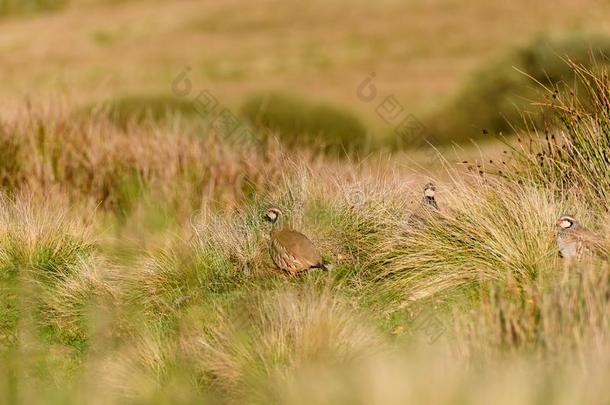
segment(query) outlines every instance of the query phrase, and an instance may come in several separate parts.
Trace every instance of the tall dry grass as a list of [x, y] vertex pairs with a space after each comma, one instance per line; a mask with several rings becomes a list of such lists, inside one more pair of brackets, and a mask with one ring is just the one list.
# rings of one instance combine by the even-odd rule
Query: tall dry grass
[[200, 134], [185, 129], [163, 130], [151, 124], [119, 129], [102, 116], [93, 115], [78, 119], [61, 109], [57, 111], [42, 106], [21, 110], [17, 117], [2, 124], [0, 128], [0, 184], [5, 191], [24, 190], [43, 194], [54, 189], [71, 197], [72, 201], [92, 201], [106, 208], [122, 212], [129, 211], [142, 195], [148, 194], [175, 206], [184, 213], [209, 205], [230, 211], [256, 193], [272, 188], [277, 177], [283, 170], [283, 159], [281, 151], [271, 143], [263, 147], [242, 147], [223, 141], [223, 134], [211, 129], [208, 133]]
[[456, 331], [462, 344], [460, 350], [466, 357], [476, 357], [488, 361], [510, 354], [524, 353], [535, 358], [542, 358], [552, 364], [562, 364], [566, 361], [575, 363], [584, 368], [591, 366], [586, 361], [587, 356], [596, 352], [603, 353], [608, 350], [610, 318], [609, 314], [610, 300], [608, 264], [604, 262], [565, 267], [538, 279], [529, 281], [522, 286], [511, 283], [489, 289], [481, 296], [481, 300], [471, 314], [457, 314]]
[[[200, 215], [194, 223], [193, 240], [183, 241], [109, 274], [102, 285], [94, 284], [96, 293], [110, 287], [114, 305], [109, 322], [98, 325], [99, 312], [90, 313], [90, 323], [103, 331], [84, 334], [87, 348], [80, 353], [75, 373], [68, 373], [66, 388], [70, 399], [102, 391], [110, 402], [168, 400], [267, 403], [392, 402], [425, 398], [431, 403], [484, 402], [494, 395], [518, 389], [522, 403], [533, 403], [540, 398], [599, 396], [604, 392], [600, 385], [587, 394], [583, 385], [565, 386], [564, 379], [582, 379], [587, 372], [602, 380], [605, 372], [590, 365], [593, 352], [602, 362], [607, 351], [608, 276], [604, 263], [563, 268], [555, 257], [553, 220], [562, 208], [551, 193], [498, 180], [469, 179], [439, 184], [440, 215], [430, 217], [424, 228], [408, 227], [409, 214], [417, 207], [419, 190], [387, 188], [381, 182], [365, 177], [348, 185], [364, 190], [360, 201], [346, 192], [347, 183], [313, 181], [307, 175], [289, 179], [267, 198], [283, 202], [294, 226], [305, 230], [337, 265], [331, 274], [313, 273], [295, 281], [276, 273], [265, 252], [267, 231], [257, 217], [266, 200], [258, 201], [231, 222], [220, 215]], [[440, 339], [430, 343], [412, 311], [432, 302], [427, 311], [444, 325]], [[49, 308], [58, 303], [69, 313], [80, 314], [62, 294], [55, 294]], [[73, 320], [49, 311], [61, 331], [72, 331]], [[65, 290], [86, 293], [92, 284], [65, 282]], [[76, 281], [95, 271], [99, 264], [91, 263], [79, 270]], [[448, 387], [443, 393], [432, 389], [431, 379]], [[535, 381], [549, 381], [543, 392]], [[334, 257], [336, 247], [345, 258]], [[341, 245], [352, 239], [350, 250]], [[14, 363], [24, 354], [12, 354]], [[69, 361], [61, 354], [59, 364]]]
[[503, 281], [512, 278], [519, 280], [534, 278], [540, 273], [550, 271], [557, 266], [557, 249], [555, 245], [555, 223], [562, 210], [548, 193], [529, 187], [519, 186], [498, 180], [473, 177], [458, 180], [450, 185], [451, 189], [437, 197], [442, 211], [428, 218], [424, 227], [410, 226], [407, 215], [391, 219], [390, 234], [385, 236], [377, 249], [374, 260], [382, 270], [379, 276], [404, 291], [407, 299], [410, 290], [414, 290], [411, 299], [422, 298], [445, 290], [492, 280]]
[[[431, 403], [571, 402], [588, 400], [603, 403], [609, 364], [609, 268], [604, 258], [570, 265], [560, 260], [555, 242], [555, 221], [561, 212], [571, 211], [608, 245], [609, 218], [593, 181], [604, 166], [603, 159], [592, 162], [593, 171], [575, 163], [567, 173], [579, 181], [578, 192], [562, 192], [560, 177], [548, 167], [540, 172], [524, 160], [509, 177], [451, 171], [437, 182], [439, 210], [415, 226], [409, 217], [420, 209], [421, 185], [399, 171], [365, 162], [284, 160], [250, 155], [236, 146], [187, 134], [145, 134], [148, 127], [135, 127], [123, 132], [95, 122], [85, 132], [44, 121], [42, 136], [28, 120], [11, 124], [23, 130], [23, 138], [3, 136], [3, 142], [15, 141], [20, 154], [17, 166], [5, 163], [3, 177], [12, 191], [32, 189], [36, 194], [1, 201], [0, 208], [0, 357], [8, 367], [0, 369], [0, 393], [13, 402], [18, 398], [59, 398], [69, 402], [102, 397], [108, 402], [329, 403], [398, 403], [424, 401]], [[68, 209], [70, 202], [83, 196], [96, 202], [103, 187], [83, 180], [99, 172], [115, 181], [125, 167], [134, 168], [145, 184], [171, 200], [201, 195], [188, 176], [198, 176], [199, 167], [216, 168], [234, 164], [238, 172], [263, 176], [248, 198], [229, 193], [236, 208], [207, 204], [195, 215], [196, 204], [188, 203], [189, 228], [153, 249], [142, 251], [129, 261], [123, 261], [89, 236], [97, 222], [92, 203], [86, 211]], [[271, 203], [283, 207], [288, 224], [308, 235], [334, 269], [329, 273], [314, 271], [294, 279], [277, 272], [266, 253], [269, 230], [259, 215]], [[221, 175], [217, 183], [210, 177], [202, 184], [215, 184], [214, 196], [234, 187], [233, 177]], [[41, 203], [40, 198], [64, 193], [64, 200]], [[217, 153], [201, 163], [197, 160], [213, 149]], [[171, 144], [212, 149], [183, 150]], [[598, 137], [589, 144], [608, 149]], [[89, 160], [77, 159], [84, 150], [92, 155]], [[572, 122], [590, 128], [590, 120]]]
[[43, 341], [81, 348], [89, 338], [87, 321], [89, 306], [94, 305], [99, 301], [112, 300], [113, 290], [108, 281], [108, 263], [102, 258], [89, 230], [88, 220], [66, 210], [59, 210], [50, 203], [44, 203], [30, 195], [11, 199], [3, 196], [0, 205], [0, 277], [3, 293], [0, 298], [2, 317], [0, 334], [3, 346], [9, 348], [18, 347], [20, 343], [19, 335], [21, 328], [30, 329]]
[[526, 135], [513, 150], [516, 161], [516, 169], [505, 173], [515, 181], [529, 182], [542, 187], [552, 189], [559, 198], [564, 198], [570, 194], [581, 201], [586, 201], [591, 210], [606, 211], [610, 197], [610, 159], [608, 148], [610, 141], [610, 82], [606, 68], [596, 72], [572, 62], [571, 66], [575, 74], [579, 92], [575, 92], [568, 87], [559, 85], [554, 88], [547, 88], [548, 98], [543, 104], [555, 113], [549, 127], [534, 128], [533, 135]]

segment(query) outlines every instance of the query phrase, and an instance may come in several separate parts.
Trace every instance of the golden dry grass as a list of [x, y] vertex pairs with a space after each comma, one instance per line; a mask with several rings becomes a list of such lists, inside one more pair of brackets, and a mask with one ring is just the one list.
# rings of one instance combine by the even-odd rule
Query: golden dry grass
[[572, 0], [504, 3], [448, 0], [418, 3], [387, 0], [379, 2], [334, 0], [330, 2], [315, 1], [296, 5], [273, 0], [251, 3], [240, 0], [222, 2], [189, 0], [178, 2], [158, 1], [148, 4], [138, 1], [110, 4], [75, 1], [62, 13], [2, 21], [1, 53], [11, 55], [0, 65], [0, 73], [5, 80], [1, 95], [10, 106], [20, 96], [56, 95], [58, 91], [82, 102], [136, 92], [169, 92], [172, 79], [187, 66], [193, 67], [193, 80], [197, 89], [209, 89], [226, 104], [236, 107], [247, 94], [257, 90], [280, 89], [315, 95], [358, 110], [382, 129], [382, 123], [373, 110], [355, 98], [355, 88], [372, 70], [377, 73], [377, 86], [384, 95], [395, 94], [410, 112], [420, 112], [434, 106], [442, 98], [450, 95], [473, 69], [511, 46], [521, 44], [537, 33], [576, 30], [610, 32], [608, 4], [594, 0], [578, 2]]
[[[451, 92], [474, 65], [539, 31], [584, 27], [607, 32], [609, 7], [599, 2], [482, 3], [442, 0], [423, 3], [316, 0], [298, 5], [276, 1], [124, 1], [111, 5], [93, 0], [71, 2], [63, 12], [2, 19], [0, 53], [12, 55], [0, 65], [5, 82], [0, 120], [0, 395], [1, 403], [379, 403], [605, 403], [610, 361], [609, 269], [605, 257], [568, 265], [557, 256], [554, 221], [561, 212], [571, 211], [610, 247], [606, 185], [600, 194], [592, 179], [608, 171], [607, 160], [595, 160], [595, 170], [563, 160], [572, 180], [570, 191], [557, 184], [563, 172], [535, 166], [537, 150], [519, 150], [517, 158], [493, 144], [341, 158], [284, 148], [265, 133], [251, 139], [231, 138], [216, 126], [205, 127], [170, 114], [163, 123], [144, 119], [117, 126], [102, 110], [91, 112], [81, 108], [91, 102], [135, 93], [158, 94], [171, 91], [171, 80], [188, 64], [197, 90], [207, 88], [231, 107], [253, 90], [279, 88], [318, 95], [360, 111], [373, 122], [375, 114], [355, 98], [354, 88], [372, 69], [378, 73], [380, 90], [398, 94], [408, 108], [422, 112]], [[259, 216], [270, 203], [283, 207], [289, 224], [308, 235], [334, 269], [329, 273], [314, 271], [294, 279], [278, 272], [267, 254], [269, 230]], [[608, 121], [604, 103], [598, 103], [592, 120], [567, 119], [582, 132], [562, 132], [571, 143], [589, 134], [586, 152], [607, 151], [602, 136]], [[418, 228], [409, 224], [409, 216], [419, 208], [422, 184], [436, 182], [441, 210]], [[510, 155], [501, 177], [490, 157]], [[466, 158], [472, 170], [454, 164]]]

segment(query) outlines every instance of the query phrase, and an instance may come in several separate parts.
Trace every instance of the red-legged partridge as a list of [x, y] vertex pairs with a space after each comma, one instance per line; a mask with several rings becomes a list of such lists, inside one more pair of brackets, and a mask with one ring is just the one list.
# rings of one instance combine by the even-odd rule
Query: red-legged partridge
[[269, 249], [271, 257], [276, 266], [280, 269], [294, 275], [310, 269], [319, 268], [327, 271], [327, 269], [319, 252], [310, 240], [303, 234], [290, 228], [284, 224], [282, 211], [276, 207], [271, 207], [265, 213], [265, 218], [272, 223], [272, 227], [270, 235]]
[[576, 219], [569, 215], [563, 215], [555, 222], [559, 228], [557, 239], [557, 243], [561, 256], [565, 259], [575, 260], [579, 261], [586, 257], [590, 257], [594, 254], [601, 253], [605, 250], [601, 241], [593, 234], [578, 223]]
[[416, 210], [409, 218], [409, 225], [416, 226], [420, 226], [424, 225], [429, 216], [434, 213], [439, 212], [439, 208], [435, 198], [436, 187], [433, 183], [429, 183], [424, 186], [423, 193], [423, 197], [419, 207]]

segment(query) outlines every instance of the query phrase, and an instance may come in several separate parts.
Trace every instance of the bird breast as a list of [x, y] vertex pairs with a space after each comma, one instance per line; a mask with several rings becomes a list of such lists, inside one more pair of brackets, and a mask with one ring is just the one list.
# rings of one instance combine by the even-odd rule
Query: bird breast
[[562, 257], [567, 258], [575, 257], [578, 252], [578, 243], [576, 240], [560, 235], [557, 239], [557, 243]]

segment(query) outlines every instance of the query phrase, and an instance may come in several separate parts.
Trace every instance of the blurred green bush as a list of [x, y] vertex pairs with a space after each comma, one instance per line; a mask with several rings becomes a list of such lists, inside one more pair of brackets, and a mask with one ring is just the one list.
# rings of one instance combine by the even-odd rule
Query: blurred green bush
[[459, 92], [447, 103], [427, 117], [426, 122], [429, 140], [440, 143], [453, 141], [460, 142], [484, 136], [485, 131], [493, 134], [504, 133], [511, 133], [523, 123], [524, 113], [529, 120], [539, 121], [546, 109], [533, 105], [533, 101], [545, 101], [541, 94], [544, 90], [541, 84], [549, 88], [553, 88], [562, 81], [570, 85], [574, 82], [574, 72], [567, 62], [567, 59], [591, 69], [608, 63], [610, 54], [610, 38], [606, 36], [578, 33], [554, 37], [540, 36], [525, 46], [514, 49], [494, 62], [488, 64], [475, 71]]
[[136, 94], [132, 95], [127, 95], [114, 98], [100, 105], [92, 106], [86, 108], [84, 113], [89, 114], [97, 109], [101, 114], [105, 115], [116, 125], [121, 128], [125, 128], [130, 124], [138, 125], [147, 122], [162, 124], [177, 118], [188, 121], [200, 118], [195, 104], [192, 100], [164, 94]]
[[293, 148], [308, 147], [338, 154], [364, 151], [368, 146], [368, 136], [366, 127], [359, 118], [349, 111], [329, 104], [279, 92], [264, 92], [255, 94], [247, 98], [241, 109], [241, 115], [254, 127], [260, 130], [269, 130], [275, 133], [283, 143]]
[[59, 9], [67, 3], [67, 0], [0, 0], [0, 16], [4, 16], [18, 14], [25, 14], [41, 12]]

